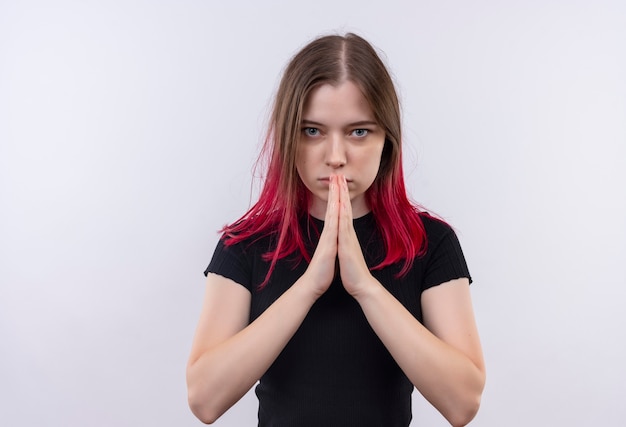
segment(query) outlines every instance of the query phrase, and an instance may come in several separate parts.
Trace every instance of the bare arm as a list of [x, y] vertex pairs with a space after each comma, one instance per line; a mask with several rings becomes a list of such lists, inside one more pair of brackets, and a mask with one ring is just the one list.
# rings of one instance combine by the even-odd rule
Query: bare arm
[[305, 273], [259, 317], [248, 325], [251, 297], [249, 290], [231, 280], [215, 274], [208, 274], [205, 298], [187, 368], [188, 400], [193, 413], [205, 423], [212, 423], [242, 397], [259, 379], [271, 365], [299, 327], [313, 304], [328, 288], [334, 276], [337, 246], [338, 199], [336, 178], [331, 183], [325, 222], [329, 225], [323, 229], [318, 246]]
[[472, 420], [478, 409], [485, 380], [485, 370], [481, 348], [474, 317], [467, 279], [457, 279], [429, 289], [422, 294], [422, 305], [425, 327], [421, 324], [381, 285], [372, 278], [377, 283], [356, 297], [372, 327], [402, 369], [422, 395], [454, 426], [464, 426]]
[[187, 370], [188, 395], [190, 408], [199, 419], [206, 423], [212, 423], [243, 396], [258, 380], [273, 362], [300, 325], [317, 297], [306, 286], [307, 278], [303, 276], [258, 318], [252, 323], [248, 325], [250, 302], [249, 290], [228, 279], [210, 273], [206, 289], [206, 294], [200, 320], [194, 340]]
[[340, 219], [338, 225], [338, 255], [343, 286], [359, 303], [370, 325], [412, 383], [453, 426], [468, 424], [475, 415], [478, 409], [485, 381], [485, 371], [481, 347], [475, 322], [467, 278], [457, 279], [433, 287], [423, 292], [421, 300], [424, 326], [391, 294], [372, 276], [367, 267], [352, 222], [352, 214], [347, 183], [342, 179], [340, 198]]

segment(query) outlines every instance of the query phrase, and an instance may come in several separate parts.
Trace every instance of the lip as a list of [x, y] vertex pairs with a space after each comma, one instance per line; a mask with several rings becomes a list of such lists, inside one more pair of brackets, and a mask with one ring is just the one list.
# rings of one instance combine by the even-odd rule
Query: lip
[[[330, 182], [330, 177], [320, 177], [322, 178], [318, 178], [318, 181], [327, 183]], [[349, 183], [353, 182], [353, 180], [348, 178], [346, 178], [346, 181]]]

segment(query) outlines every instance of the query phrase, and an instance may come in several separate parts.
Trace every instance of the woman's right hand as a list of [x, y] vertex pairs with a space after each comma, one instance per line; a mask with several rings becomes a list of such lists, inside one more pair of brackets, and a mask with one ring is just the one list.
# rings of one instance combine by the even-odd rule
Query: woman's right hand
[[339, 207], [339, 192], [338, 177], [332, 176], [329, 185], [329, 196], [324, 225], [317, 248], [305, 273], [265, 311], [254, 321], [248, 325], [252, 295], [244, 286], [217, 274], [210, 273], [207, 277], [206, 296], [187, 368], [187, 377], [189, 404], [194, 414], [205, 423], [212, 423], [245, 394], [269, 368], [299, 327], [317, 298], [328, 289], [334, 277], [338, 245]]
[[336, 268], [338, 244], [339, 199], [339, 187], [338, 176], [332, 174], [329, 179], [329, 186], [328, 199], [324, 226], [317, 246], [310, 263], [306, 271], [303, 276], [307, 278], [305, 282], [314, 287], [314, 291], [317, 297], [321, 296], [329, 287], [336, 273]]

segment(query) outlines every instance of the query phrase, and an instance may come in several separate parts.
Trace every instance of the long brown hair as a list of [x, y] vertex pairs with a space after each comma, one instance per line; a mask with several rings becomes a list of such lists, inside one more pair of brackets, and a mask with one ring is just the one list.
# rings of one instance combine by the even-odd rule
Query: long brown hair
[[308, 212], [309, 194], [298, 175], [295, 164], [304, 106], [311, 91], [323, 84], [338, 85], [347, 80], [357, 85], [368, 102], [377, 122], [385, 131], [385, 143], [377, 177], [366, 193], [366, 199], [382, 235], [386, 251], [386, 257], [377, 269], [405, 259], [401, 274], [407, 273], [414, 258], [423, 251], [425, 244], [424, 230], [416, 207], [408, 201], [403, 178], [401, 155], [401, 120], [399, 103], [393, 82], [384, 64], [372, 46], [358, 35], [349, 33], [344, 36], [330, 35], [318, 38], [309, 43], [292, 58], [284, 72], [276, 95], [267, 137], [260, 158], [268, 161], [264, 184], [259, 199], [243, 217], [223, 229], [226, 244], [230, 245], [260, 235], [275, 235], [276, 246], [265, 255], [271, 263], [269, 272], [261, 287], [266, 284], [277, 261], [296, 251], [310, 261], [298, 223], [298, 216]]

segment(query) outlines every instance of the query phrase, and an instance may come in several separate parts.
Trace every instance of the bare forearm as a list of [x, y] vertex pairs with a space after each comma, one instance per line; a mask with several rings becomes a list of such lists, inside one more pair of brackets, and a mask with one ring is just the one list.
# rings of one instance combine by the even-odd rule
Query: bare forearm
[[306, 286], [307, 279], [303, 276], [258, 318], [237, 334], [200, 355], [196, 360], [190, 361], [187, 372], [189, 400], [192, 411], [204, 422], [213, 422], [235, 403], [252, 387], [271, 365], [298, 328], [316, 299], [315, 295]]
[[371, 286], [368, 291], [356, 297], [372, 327], [406, 375], [425, 398], [431, 402], [452, 425], [464, 425], [474, 416], [478, 408], [485, 379], [482, 367], [478, 366], [466, 355], [454, 347], [439, 339], [414, 318], [397, 299], [386, 290], [380, 283], [376, 282], [376, 286]]

